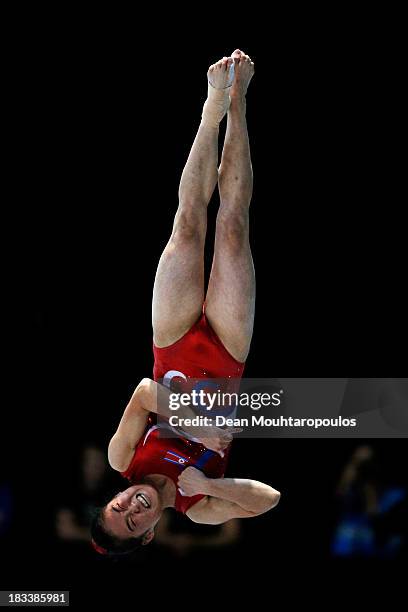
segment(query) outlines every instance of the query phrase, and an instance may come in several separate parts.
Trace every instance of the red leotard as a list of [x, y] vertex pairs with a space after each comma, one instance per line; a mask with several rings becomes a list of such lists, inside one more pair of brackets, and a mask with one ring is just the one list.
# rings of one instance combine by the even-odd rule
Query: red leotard
[[200, 494], [192, 497], [183, 495], [177, 485], [179, 475], [187, 466], [193, 466], [203, 471], [208, 477], [217, 478], [223, 477], [225, 471], [230, 448], [228, 447], [223, 458], [215, 452], [206, 449], [203, 445], [178, 436], [174, 438], [163, 438], [159, 436], [160, 428], [167, 426], [163, 422], [149, 428], [138, 444], [132, 460], [126, 472], [122, 473], [132, 484], [141, 482], [144, 476], [151, 474], [160, 474], [170, 477], [176, 486], [175, 510], [184, 513], [192, 506], [205, 496]]
[[[180, 436], [160, 438], [160, 429], [169, 427], [167, 423], [153, 424], [153, 419], [149, 416], [149, 426], [137, 446], [131, 462], [126, 471], [121, 474], [133, 484], [141, 482], [144, 477], [150, 474], [163, 474], [172, 479], [176, 486], [175, 510], [184, 513], [205, 495], [197, 495], [192, 497], [184, 496], [177, 486], [177, 480], [182, 470], [189, 466], [195, 467], [211, 478], [222, 478], [226, 468], [230, 447], [226, 449], [224, 457], [207, 449], [201, 444]], [[153, 345], [154, 359], [154, 380], [162, 380], [168, 387], [174, 378], [179, 380], [216, 378], [231, 379], [231, 383], [242, 376], [245, 364], [237, 361], [231, 356], [210, 326], [204, 313], [186, 334], [172, 345], [162, 348]]]
[[190, 378], [241, 378], [245, 364], [234, 359], [224, 346], [209, 324], [204, 311], [199, 319], [187, 333], [170, 346], [162, 348], [156, 347], [153, 343], [153, 350], [155, 362], [153, 372], [154, 380], [162, 379], [169, 371], [177, 371], [183, 373]]

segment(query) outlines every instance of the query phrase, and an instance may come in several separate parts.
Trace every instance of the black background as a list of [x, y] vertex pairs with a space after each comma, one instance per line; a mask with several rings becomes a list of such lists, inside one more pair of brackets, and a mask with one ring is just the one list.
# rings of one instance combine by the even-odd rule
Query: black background
[[[217, 7], [224, 20], [218, 23], [204, 15], [184, 27], [174, 25], [179, 15], [161, 11], [148, 21], [141, 15], [44, 16], [47, 24], [30, 31], [30, 15], [24, 15], [24, 29], [15, 24], [14, 55], [17, 64], [9, 94], [14, 112], [9, 160], [17, 167], [13, 199], [17, 233], [8, 253], [13, 284], [11, 361], [19, 371], [8, 410], [12, 435], [3, 432], [6, 475], [12, 482], [17, 501], [12, 531], [4, 543], [3, 588], [70, 588], [74, 603], [82, 597], [102, 603], [110, 594], [120, 603], [166, 594], [171, 604], [192, 585], [201, 601], [223, 590], [229, 598], [263, 592], [273, 597], [283, 583], [302, 585], [301, 596], [314, 598], [323, 583], [352, 586], [367, 576], [373, 594], [391, 579], [398, 584], [399, 566], [333, 562], [328, 553], [334, 518], [333, 492], [342, 467], [357, 443], [343, 440], [237, 440], [228, 473], [266, 481], [282, 491], [282, 501], [273, 514], [246, 523], [243, 544], [225, 567], [219, 568], [215, 557], [186, 568], [163, 563], [152, 549], [143, 565], [132, 567], [107, 566], [93, 555], [60, 548], [53, 538], [53, 515], [63, 496], [69, 495], [81, 445], [92, 440], [105, 448], [135, 384], [152, 370], [150, 310], [154, 273], [176, 211], [178, 181], [198, 124], [206, 90], [206, 66], [239, 46], [250, 54], [257, 66], [248, 96], [248, 120], [255, 180], [251, 219], [251, 237], [257, 276], [257, 312], [253, 343], [246, 370], [246, 376], [404, 376], [400, 347], [405, 346], [403, 280], [403, 229], [398, 179], [402, 164], [399, 154], [399, 85], [388, 57], [398, 55], [398, 36], [389, 45], [388, 26], [352, 16], [276, 15], [245, 22], [247, 9]], [[404, 440], [374, 442], [385, 472], [403, 478]], [[209, 254], [216, 204], [210, 208]]]

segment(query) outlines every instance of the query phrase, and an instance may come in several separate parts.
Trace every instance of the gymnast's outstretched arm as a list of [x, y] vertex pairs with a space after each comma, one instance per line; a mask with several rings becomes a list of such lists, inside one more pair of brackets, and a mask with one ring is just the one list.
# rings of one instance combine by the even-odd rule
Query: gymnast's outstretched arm
[[[171, 391], [167, 388], [148, 378], [144, 378], [137, 386], [124, 412], [116, 432], [110, 442], [108, 450], [108, 459], [112, 468], [119, 471], [125, 471], [131, 462], [136, 446], [146, 429], [147, 421], [150, 412], [156, 413], [166, 419], [175, 414], [169, 407], [169, 398]], [[222, 454], [232, 440], [232, 433], [239, 430], [231, 428], [223, 430], [214, 426], [208, 427], [183, 427], [183, 431], [192, 435], [207, 448]], [[191, 419], [197, 415], [187, 406], [180, 406], [177, 413], [180, 419]]]
[[195, 522], [209, 524], [220, 524], [234, 518], [248, 518], [257, 516], [270, 510], [278, 504], [280, 497], [280, 493], [270, 486], [258, 481], [246, 479], [228, 478], [211, 479], [206, 476], [200, 471], [193, 467], [188, 467], [183, 471], [178, 480], [178, 484], [185, 494], [192, 496], [203, 493], [206, 497], [190, 508], [187, 513], [188, 517]]

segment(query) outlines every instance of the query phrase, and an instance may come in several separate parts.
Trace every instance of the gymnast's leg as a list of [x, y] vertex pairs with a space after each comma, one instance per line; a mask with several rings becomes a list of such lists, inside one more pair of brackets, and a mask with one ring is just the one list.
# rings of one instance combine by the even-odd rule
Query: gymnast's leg
[[246, 119], [246, 91], [254, 72], [254, 65], [250, 58], [237, 49], [232, 55], [235, 63], [235, 79], [230, 93], [231, 103], [228, 113], [227, 128], [219, 173], [220, 207], [217, 218], [214, 257], [206, 299], [206, 314], [211, 325], [229, 352], [239, 361], [244, 362], [248, 354], [253, 330], [255, 306], [255, 276], [249, 241], [249, 209], [252, 193], [253, 178]]
[[232, 59], [225, 57], [208, 69], [208, 97], [204, 105], [202, 119], [185, 167], [182, 174], [179, 189], [179, 203], [170, 239], [160, 259], [154, 284], [152, 312], [154, 343], [161, 348], [175, 342], [193, 325], [200, 315], [204, 298], [204, 249], [207, 221], [207, 207], [217, 183], [218, 177], [218, 144], [219, 124], [229, 107], [229, 94], [231, 81], [230, 70]]

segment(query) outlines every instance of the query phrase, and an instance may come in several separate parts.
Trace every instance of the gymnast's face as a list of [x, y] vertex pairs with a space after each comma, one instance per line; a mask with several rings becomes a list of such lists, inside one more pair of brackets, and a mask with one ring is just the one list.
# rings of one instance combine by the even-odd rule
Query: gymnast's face
[[122, 492], [118, 493], [107, 505], [103, 514], [103, 521], [105, 530], [118, 539], [127, 539], [131, 537], [139, 537], [151, 528], [158, 522], [162, 512], [159, 496], [157, 490], [152, 486], [148, 484], [139, 484], [131, 487]]

